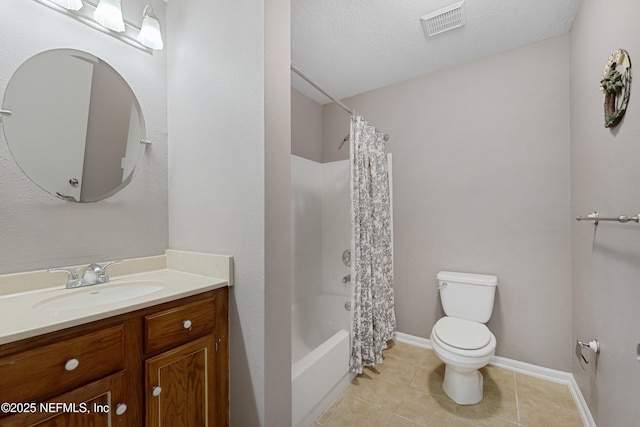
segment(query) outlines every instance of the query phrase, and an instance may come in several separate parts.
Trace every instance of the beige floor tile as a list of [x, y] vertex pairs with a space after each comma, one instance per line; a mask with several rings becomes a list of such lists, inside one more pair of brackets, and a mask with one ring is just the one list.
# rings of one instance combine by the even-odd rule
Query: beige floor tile
[[384, 352], [384, 363], [372, 368], [366, 368], [324, 414], [317, 421], [314, 427], [340, 426], [349, 427], [368, 426], [402, 427], [584, 427], [568, 387], [504, 369], [490, 366], [480, 369], [484, 379], [484, 397], [480, 404], [465, 406], [455, 404], [442, 390], [445, 366], [432, 351], [399, 343]]
[[366, 367], [363, 371], [364, 378], [374, 379], [374, 378], [386, 381], [399, 383], [405, 385], [409, 385], [419, 367], [419, 363], [411, 362], [389, 355], [384, 358], [383, 363], [377, 365], [373, 368]]
[[426, 354], [425, 352], [425, 357], [421, 362], [420, 366], [428, 368], [429, 367], [436, 367], [443, 363], [441, 360], [433, 350], [427, 350]]
[[550, 426], [559, 427], [584, 427], [578, 411], [551, 404], [540, 405], [520, 404], [520, 425], [523, 427], [546, 427]]
[[372, 380], [360, 377], [356, 377], [346, 389], [346, 393], [377, 406], [391, 411], [395, 410], [402, 400], [408, 386], [392, 381], [384, 381], [378, 378]]
[[388, 427], [422, 427], [422, 425], [414, 422], [398, 415], [394, 415], [388, 425]]
[[507, 390], [511, 392], [515, 392], [516, 383], [515, 380], [515, 373], [509, 370], [493, 366], [487, 366], [479, 370], [483, 375], [484, 380], [485, 384], [493, 384], [500, 387], [503, 390]]
[[408, 344], [395, 341], [397, 342], [390, 342], [390, 347], [384, 351], [385, 356], [392, 356], [396, 358], [404, 360], [417, 364], [428, 357], [429, 353], [433, 353], [432, 350], [425, 349]]
[[451, 400], [436, 396], [408, 387], [402, 401], [395, 412], [399, 415], [416, 423], [429, 427], [444, 427], [449, 425], [453, 420], [455, 416], [456, 406]]
[[444, 377], [445, 367], [444, 363], [440, 362], [438, 365], [424, 364], [421, 365], [416, 372], [410, 384], [413, 388], [439, 396], [445, 396], [445, 393], [442, 387]]
[[394, 414], [390, 412], [375, 406], [349, 395], [347, 395], [339, 406], [329, 418], [327, 422], [323, 425], [329, 427], [387, 427]]
[[488, 389], [485, 387], [482, 401], [474, 405], [456, 405], [456, 417], [467, 420], [476, 420], [481, 421], [498, 418], [517, 424], [518, 420], [517, 402], [515, 392], [510, 393], [501, 390], [497, 388], [493, 389]]
[[540, 398], [557, 404], [563, 406], [576, 407], [568, 385], [556, 383], [527, 375], [516, 373], [515, 378], [519, 399], [522, 397], [535, 399]]
[[478, 420], [472, 420], [461, 418], [456, 418], [448, 427], [518, 427], [518, 423], [513, 423], [499, 418], [493, 417], [495, 418], [490, 418]]
[[343, 392], [332, 404], [318, 419], [315, 423], [322, 425], [328, 421], [330, 417], [340, 405], [343, 402], [345, 394]]
[[568, 386], [517, 373], [516, 378], [516, 386], [518, 402], [520, 424], [527, 427], [543, 427], [551, 425], [566, 427], [580, 427], [584, 425], [569, 390]]

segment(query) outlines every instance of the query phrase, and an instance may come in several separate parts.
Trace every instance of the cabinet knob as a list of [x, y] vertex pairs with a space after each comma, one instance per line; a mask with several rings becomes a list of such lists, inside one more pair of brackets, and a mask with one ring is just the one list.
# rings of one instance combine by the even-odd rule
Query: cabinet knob
[[183, 324], [184, 329], [190, 329], [192, 326], [192, 322], [189, 320], [185, 320], [184, 319]]
[[127, 410], [127, 405], [123, 403], [121, 403], [117, 405], [115, 411], [118, 416], [123, 415]]
[[74, 358], [75, 359], [69, 359], [65, 364], [65, 370], [68, 371], [72, 371], [76, 369], [79, 365], [79, 361], [78, 360]]
[[152, 395], [157, 397], [158, 396], [161, 394], [162, 390], [160, 386], [156, 386], [152, 388]]

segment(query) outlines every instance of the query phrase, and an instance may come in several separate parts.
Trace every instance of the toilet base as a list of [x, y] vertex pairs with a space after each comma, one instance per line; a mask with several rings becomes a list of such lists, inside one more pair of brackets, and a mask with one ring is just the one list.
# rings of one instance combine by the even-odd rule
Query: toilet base
[[471, 405], [479, 403], [483, 397], [483, 376], [477, 369], [471, 370], [461, 370], [446, 363], [445, 368], [445, 373], [443, 385], [443, 389], [447, 395], [459, 405]]

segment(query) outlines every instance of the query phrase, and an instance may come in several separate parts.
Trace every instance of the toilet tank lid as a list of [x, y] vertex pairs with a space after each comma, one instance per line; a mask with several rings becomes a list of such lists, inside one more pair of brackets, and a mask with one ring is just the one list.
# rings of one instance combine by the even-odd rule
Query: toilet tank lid
[[465, 273], [445, 271], [440, 271], [437, 275], [437, 280], [442, 281], [448, 281], [482, 285], [489, 286], [497, 286], [497, 277], [493, 275], [488, 275], [469, 273]]

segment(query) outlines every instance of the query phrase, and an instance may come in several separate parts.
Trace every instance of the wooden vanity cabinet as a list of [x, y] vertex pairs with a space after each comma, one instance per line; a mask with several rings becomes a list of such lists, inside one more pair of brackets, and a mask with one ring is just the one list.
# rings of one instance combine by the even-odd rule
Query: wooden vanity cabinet
[[[145, 316], [144, 339], [146, 353], [145, 368], [145, 391], [146, 427], [167, 426], [204, 426], [217, 427], [228, 426], [228, 368], [227, 331], [228, 306], [227, 288], [224, 288], [224, 293], [211, 298], [204, 298], [198, 301]], [[221, 332], [215, 334], [208, 333], [212, 330]]]
[[0, 427], [53, 426], [81, 427], [98, 426], [228, 426], [228, 291], [227, 287], [186, 298], [20, 341], [0, 345], [0, 402], [36, 404], [25, 412], [10, 414], [0, 412]]
[[[91, 426], [101, 427], [130, 425], [123, 414], [118, 415], [117, 412], [128, 410], [124, 403], [115, 402], [126, 402], [125, 372], [119, 372], [66, 393], [48, 401], [42, 402], [45, 408], [41, 408], [39, 402], [33, 411], [29, 409], [25, 412], [19, 413], [0, 420], [0, 425], [8, 427], [80, 427]], [[62, 409], [57, 405], [64, 402], [73, 404], [73, 407]]]
[[213, 366], [214, 352], [213, 338], [209, 335], [161, 354], [145, 361], [147, 390], [146, 411], [146, 423], [147, 427], [156, 426], [205, 426], [210, 418], [209, 414], [214, 414], [214, 405], [210, 395], [215, 394], [215, 373], [209, 374], [207, 367]]

